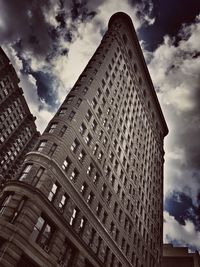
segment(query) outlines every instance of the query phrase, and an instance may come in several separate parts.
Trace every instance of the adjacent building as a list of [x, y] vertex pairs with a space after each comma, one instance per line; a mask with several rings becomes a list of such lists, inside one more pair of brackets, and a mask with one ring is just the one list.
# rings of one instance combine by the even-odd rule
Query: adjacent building
[[31, 150], [39, 135], [36, 129], [34, 121], [35, 119], [32, 114], [31, 114], [23, 95], [23, 90], [18, 86], [19, 80], [15, 71], [12, 65], [1, 47], [0, 50], [0, 186], [4, 183], [6, 179], [13, 179], [19, 171], [20, 167], [21, 167], [26, 153]]
[[163, 208], [163, 167], [164, 159], [163, 140], [168, 131], [149, 73], [147, 69], [132, 22], [129, 16], [121, 12], [113, 15], [109, 22], [108, 29], [96, 51], [83, 72], [40, 138], [34, 151], [29, 152], [26, 156], [22, 171], [16, 180], [8, 181], [5, 185], [1, 196], [0, 221], [0, 266], [27, 266], [70, 267], [74, 266], [85, 267], [115, 266], [156, 267], [161, 266], [162, 252]]
[[184, 267], [200, 267], [200, 257], [198, 252], [193, 253], [189, 253], [187, 247], [175, 247], [171, 244], [164, 244], [163, 247], [163, 260], [162, 267], [175, 267], [179, 266]]

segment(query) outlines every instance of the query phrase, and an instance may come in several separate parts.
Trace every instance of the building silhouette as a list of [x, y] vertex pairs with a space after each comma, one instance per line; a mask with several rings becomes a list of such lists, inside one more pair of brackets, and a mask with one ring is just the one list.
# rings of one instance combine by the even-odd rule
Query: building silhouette
[[200, 257], [198, 252], [197, 251], [194, 253], [189, 253], [187, 247], [175, 247], [171, 244], [164, 244], [163, 247], [163, 260], [162, 267], [175, 267], [179, 266], [184, 267], [200, 267]]
[[12, 65], [1, 47], [0, 50], [0, 184], [2, 185], [6, 179], [13, 179], [19, 171], [24, 159], [27, 152], [31, 150], [39, 135], [36, 129], [34, 121], [35, 119], [31, 113], [28, 107], [25, 99], [23, 95], [23, 90], [18, 86], [19, 80], [15, 71]]
[[164, 159], [163, 140], [168, 131], [149, 73], [142, 54], [132, 22], [129, 16], [121, 12], [113, 15], [109, 22], [108, 29], [96, 51], [83, 72], [40, 138], [34, 151], [29, 152], [26, 156], [22, 171], [16, 180], [9, 181], [5, 184], [1, 198], [0, 221], [0, 266], [46, 266], [51, 267], [55, 266], [66, 267], [77, 266], [81, 267], [100, 266], [126, 266], [149, 267], [161, 266], [162, 250], [163, 210], [163, 167]]

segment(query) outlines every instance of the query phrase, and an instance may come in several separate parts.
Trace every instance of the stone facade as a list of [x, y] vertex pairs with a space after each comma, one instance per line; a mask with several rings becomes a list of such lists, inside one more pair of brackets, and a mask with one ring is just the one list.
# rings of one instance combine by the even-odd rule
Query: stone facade
[[110, 19], [108, 29], [96, 51], [83, 72], [40, 138], [34, 151], [27, 154], [23, 169], [17, 180], [7, 182], [3, 190], [1, 206], [0, 233], [1, 238], [0, 255], [1, 266], [31, 266], [66, 267], [115, 266], [160, 267], [162, 254], [163, 200], [163, 167], [164, 159], [163, 140], [168, 130], [151, 81], [131, 19], [125, 13], [116, 13]]

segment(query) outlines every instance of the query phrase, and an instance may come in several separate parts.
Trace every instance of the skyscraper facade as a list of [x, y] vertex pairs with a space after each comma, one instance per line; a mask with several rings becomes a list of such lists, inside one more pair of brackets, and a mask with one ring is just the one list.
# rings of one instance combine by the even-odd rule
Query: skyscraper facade
[[23, 95], [23, 90], [18, 86], [19, 80], [15, 71], [4, 51], [0, 47], [0, 184], [4, 183], [6, 179], [13, 179], [19, 170], [23, 162], [26, 153], [31, 150], [39, 134], [36, 129], [35, 120], [28, 107], [25, 99]]
[[108, 29], [95, 53], [72, 89], [38, 141], [35, 150], [27, 154], [22, 171], [17, 180], [6, 182], [1, 199], [0, 238], [0, 260], [1, 266], [46, 266], [50, 267], [57, 266], [67, 267], [76, 266], [84, 267], [96, 266], [119, 266], [156, 267], [161, 266], [162, 249], [163, 201], [163, 140], [168, 131], [155, 91], [142, 54], [132, 22], [129, 16], [123, 13], [116, 13], [110, 19]]

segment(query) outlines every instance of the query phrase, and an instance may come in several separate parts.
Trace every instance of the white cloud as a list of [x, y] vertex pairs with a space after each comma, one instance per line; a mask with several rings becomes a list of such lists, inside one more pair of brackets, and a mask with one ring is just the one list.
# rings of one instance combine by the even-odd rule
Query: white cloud
[[200, 105], [199, 98], [200, 94], [199, 90], [200, 72], [199, 74], [200, 64], [200, 57], [198, 57], [199, 45], [200, 27], [199, 18], [194, 23], [188, 26], [184, 25], [180, 33], [182, 40], [175, 44], [175, 40], [166, 35], [163, 42], [152, 54], [147, 53], [148, 61], [148, 67], [156, 89], [158, 87], [158, 95], [169, 129], [169, 134], [166, 138], [165, 143], [165, 184], [164, 189], [165, 193], [165, 197], [170, 194], [173, 190], [180, 191], [186, 193], [193, 198], [193, 202], [196, 203], [196, 199], [200, 186], [199, 176], [200, 172], [199, 165], [199, 155], [198, 150], [199, 144], [199, 131], [197, 127], [200, 120]]
[[[92, 20], [87, 20], [83, 22], [79, 20], [73, 23], [70, 17], [65, 20], [69, 28], [75, 23], [73, 26], [74, 31], [72, 31], [72, 43], [66, 41], [61, 34], [57, 44], [60, 48], [65, 49], [67, 48], [69, 52], [67, 56], [58, 55], [50, 62], [45, 62], [41, 54], [34, 55], [34, 50], [29, 49], [29, 47], [23, 51], [23, 58], [28, 61], [32, 70], [36, 72], [40, 71], [53, 73], [59, 84], [55, 88], [58, 98], [54, 101], [61, 104], [66, 95], [74, 84], [86, 65], [100, 43], [102, 37], [101, 32], [107, 29], [108, 22], [111, 16], [116, 12], [122, 11], [130, 15], [133, 21], [135, 28], [137, 29], [141, 27], [143, 23], [152, 23], [149, 17], [152, 7], [149, 8], [149, 12], [147, 15], [143, 16], [138, 19], [136, 15], [137, 11], [145, 8], [145, 2], [140, 5], [136, 5], [134, 9], [129, 3], [128, 0], [120, 1], [108, 0], [110, 1], [105, 1], [97, 7], [96, 14]], [[37, 87], [32, 76], [21, 75], [20, 71], [22, 68], [22, 64], [15, 55], [12, 62], [16, 61], [18, 64], [15, 63], [15, 67], [18, 73], [25, 96], [32, 112], [37, 118], [36, 123], [40, 132], [44, 129], [53, 113], [49, 112], [49, 107], [47, 103], [41, 102], [37, 94]], [[47, 6], [43, 6], [43, 13], [47, 22], [55, 27], [59, 24], [55, 19], [55, 15], [59, 10], [58, 5], [51, 2], [49, 10]], [[42, 104], [42, 109], [40, 108]]]
[[173, 241], [174, 241], [182, 246], [186, 246], [195, 247], [200, 250], [200, 242], [199, 244], [200, 236], [200, 232], [196, 230], [195, 225], [190, 220], [186, 220], [184, 225], [179, 224], [175, 219], [175, 218], [165, 211], [164, 214], [164, 243], [173, 243]]

